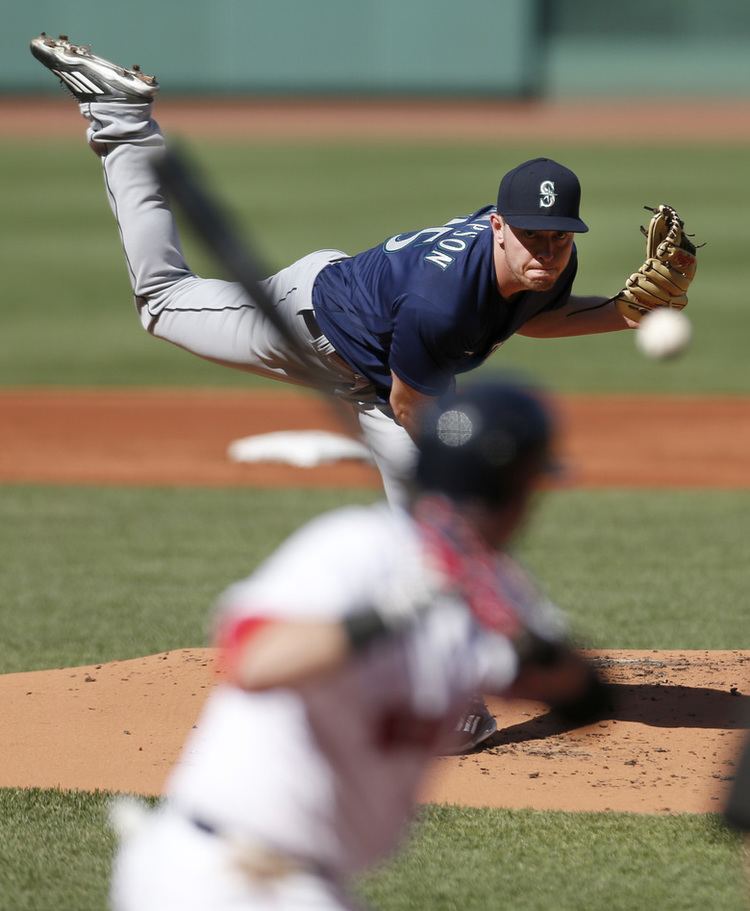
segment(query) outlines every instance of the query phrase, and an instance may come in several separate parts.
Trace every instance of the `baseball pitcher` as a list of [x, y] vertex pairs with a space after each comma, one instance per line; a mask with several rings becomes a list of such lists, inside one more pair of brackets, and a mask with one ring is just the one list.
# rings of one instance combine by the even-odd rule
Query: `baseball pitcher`
[[[643, 314], [659, 306], [683, 308], [695, 269], [695, 251], [673, 209], [662, 205], [655, 214], [659, 230], [650, 230], [646, 261], [614, 297], [579, 297], [571, 294], [578, 264], [574, 236], [589, 229], [579, 216], [580, 184], [574, 172], [549, 158], [536, 158], [511, 169], [501, 181], [496, 203], [436, 226], [404, 231], [353, 257], [339, 250], [323, 250], [310, 254], [268, 279], [266, 289], [302, 348], [329, 372], [331, 381], [355, 410], [365, 440], [382, 475], [388, 500], [402, 502], [415, 455], [413, 440], [419, 410], [451, 386], [455, 376], [475, 368], [514, 333], [540, 338], [589, 334], [635, 327]], [[149, 333], [218, 363], [291, 382], [308, 382], [309, 373], [299, 357], [239, 285], [196, 277], [185, 262], [174, 221], [152, 163], [164, 147], [164, 139], [150, 111], [159, 86], [155, 77], [113, 64], [63, 36], [55, 39], [43, 34], [30, 42], [33, 55], [75, 96], [88, 123], [88, 144], [101, 157], [107, 194], [118, 225], [141, 323]]]

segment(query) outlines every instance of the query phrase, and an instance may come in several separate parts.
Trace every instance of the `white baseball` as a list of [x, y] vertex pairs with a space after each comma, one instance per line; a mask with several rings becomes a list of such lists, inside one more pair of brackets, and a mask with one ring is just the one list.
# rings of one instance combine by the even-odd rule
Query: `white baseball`
[[648, 358], [659, 360], [675, 357], [684, 351], [690, 341], [692, 333], [692, 326], [690, 320], [682, 311], [663, 307], [655, 309], [643, 317], [635, 334], [635, 341], [637, 349]]

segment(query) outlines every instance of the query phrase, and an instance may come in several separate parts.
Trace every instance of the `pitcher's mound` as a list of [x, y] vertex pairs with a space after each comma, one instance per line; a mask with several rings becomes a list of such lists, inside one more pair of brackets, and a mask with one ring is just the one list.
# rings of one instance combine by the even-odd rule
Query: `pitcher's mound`
[[[563, 731], [533, 702], [489, 700], [500, 729], [484, 751], [472, 755], [437, 759], [422, 796], [425, 800], [480, 806], [583, 810], [626, 810], [640, 812], [709, 812], [719, 810], [729, 786], [750, 710], [750, 698], [739, 690], [748, 676], [749, 652], [679, 651], [606, 651], [592, 653], [618, 691], [621, 703], [613, 719], [573, 731]], [[158, 794], [188, 732], [197, 720], [202, 703], [216, 679], [214, 650], [185, 649], [142, 658], [83, 667], [12, 674], [0, 677], [0, 702], [5, 706], [0, 786], [100, 789]]]

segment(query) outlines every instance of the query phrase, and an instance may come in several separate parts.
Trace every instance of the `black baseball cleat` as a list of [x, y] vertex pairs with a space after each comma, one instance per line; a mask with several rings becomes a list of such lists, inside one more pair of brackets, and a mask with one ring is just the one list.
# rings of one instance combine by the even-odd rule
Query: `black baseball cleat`
[[497, 724], [483, 699], [476, 695], [471, 700], [463, 713], [458, 720], [443, 750], [441, 751], [442, 755], [457, 755], [470, 752], [476, 749], [496, 732]]
[[158, 91], [159, 85], [155, 77], [141, 72], [138, 65], [129, 70], [92, 54], [88, 46], [71, 44], [66, 35], [61, 35], [56, 40], [43, 33], [32, 40], [30, 46], [31, 54], [56, 75], [63, 86], [80, 102], [103, 102], [144, 103], [152, 100]]

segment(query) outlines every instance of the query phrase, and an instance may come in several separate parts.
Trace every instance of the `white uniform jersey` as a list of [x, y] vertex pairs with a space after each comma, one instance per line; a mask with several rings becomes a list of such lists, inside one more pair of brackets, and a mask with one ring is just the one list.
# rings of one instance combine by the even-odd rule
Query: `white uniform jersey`
[[[480, 629], [464, 606], [444, 597], [438, 606], [425, 612], [409, 633], [375, 646], [326, 679], [297, 689], [250, 693], [225, 684], [214, 692], [168, 784], [168, 801], [181, 812], [235, 838], [257, 841], [341, 875], [371, 865], [394, 847], [411, 810], [424, 768], [470, 693], [480, 690], [500, 692], [513, 680], [517, 669], [515, 652], [505, 637]], [[254, 575], [229, 589], [220, 605], [220, 617], [337, 618], [419, 587], [426, 574], [422, 542], [414, 522], [405, 514], [384, 506], [340, 510], [314, 521], [290, 538]]]

